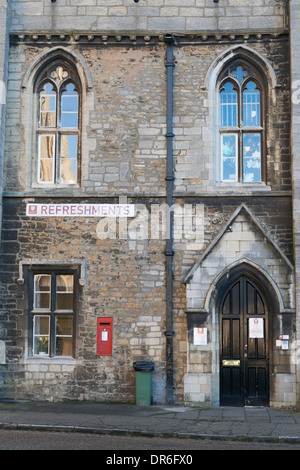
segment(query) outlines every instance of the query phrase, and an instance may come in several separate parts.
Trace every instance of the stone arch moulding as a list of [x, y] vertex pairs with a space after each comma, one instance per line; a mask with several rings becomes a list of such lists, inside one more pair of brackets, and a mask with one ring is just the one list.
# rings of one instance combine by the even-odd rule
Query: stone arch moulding
[[264, 284], [269, 286], [269, 290], [273, 292], [279, 307], [280, 312], [283, 313], [290, 310], [286, 309], [284, 303], [283, 297], [275, 281], [262, 267], [250, 260], [245, 258], [242, 258], [228, 266], [221, 272], [219, 273], [213, 281], [208, 291], [205, 299], [204, 308], [207, 312], [211, 311], [211, 307], [216, 301], [218, 287], [219, 283], [229, 278], [235, 270], [247, 271], [248, 269], [256, 278], [259, 273], [264, 280]]
[[[207, 314], [212, 311], [219, 282], [243, 266], [262, 278], [277, 301], [281, 313], [294, 312], [294, 270], [293, 265], [277, 244], [266, 231], [255, 216], [245, 204], [241, 204], [236, 210], [223, 228], [207, 248], [198, 262], [185, 274], [183, 281], [187, 286], [187, 312], [200, 311]], [[245, 235], [248, 241], [242, 240]], [[233, 244], [235, 250], [230, 250]]]
[[81, 80], [86, 86], [86, 90], [89, 91], [93, 89], [93, 86], [91, 74], [83, 58], [76, 53], [69, 49], [61, 46], [58, 46], [44, 52], [31, 64], [24, 76], [22, 83], [22, 87], [23, 89], [27, 88], [29, 82], [43, 66], [48, 63], [48, 62], [61, 56], [75, 65], [76, 65], [77, 71]]
[[222, 70], [230, 60], [234, 59], [243, 58], [255, 64], [264, 72], [268, 81], [269, 86], [274, 89], [276, 88], [280, 88], [280, 84], [278, 84], [276, 75], [274, 70], [269, 60], [257, 51], [245, 45], [235, 45], [224, 51], [213, 61], [208, 70], [205, 77], [204, 84], [203, 88], [209, 90], [214, 90], [217, 78]]

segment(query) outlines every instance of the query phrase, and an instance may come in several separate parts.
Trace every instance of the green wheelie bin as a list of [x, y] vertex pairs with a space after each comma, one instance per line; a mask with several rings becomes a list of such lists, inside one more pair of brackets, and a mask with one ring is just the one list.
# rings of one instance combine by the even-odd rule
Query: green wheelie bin
[[153, 362], [149, 361], [137, 361], [132, 364], [135, 370], [136, 395], [136, 405], [145, 406], [150, 406], [152, 399], [152, 371], [154, 370], [154, 366]]

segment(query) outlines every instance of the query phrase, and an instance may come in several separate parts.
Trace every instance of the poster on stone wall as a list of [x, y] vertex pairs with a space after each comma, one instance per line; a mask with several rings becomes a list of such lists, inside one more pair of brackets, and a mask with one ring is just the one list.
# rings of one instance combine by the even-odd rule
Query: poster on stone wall
[[207, 345], [207, 328], [194, 328], [194, 345]]

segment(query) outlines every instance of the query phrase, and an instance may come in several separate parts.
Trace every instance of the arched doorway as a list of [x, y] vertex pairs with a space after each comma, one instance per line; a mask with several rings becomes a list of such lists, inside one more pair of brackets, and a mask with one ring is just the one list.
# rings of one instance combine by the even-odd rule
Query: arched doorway
[[270, 393], [269, 365], [270, 355], [270, 338], [269, 323], [270, 305], [269, 296], [259, 276], [255, 276], [246, 269], [238, 269], [236, 273], [220, 283], [218, 307], [220, 333], [219, 337], [220, 345], [220, 406], [268, 406]]

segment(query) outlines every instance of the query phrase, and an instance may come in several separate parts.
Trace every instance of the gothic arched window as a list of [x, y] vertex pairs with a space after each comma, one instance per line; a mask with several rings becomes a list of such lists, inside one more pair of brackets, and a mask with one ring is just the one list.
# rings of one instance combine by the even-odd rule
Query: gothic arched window
[[265, 143], [264, 130], [265, 126], [264, 107], [264, 86], [262, 78], [256, 68], [238, 59], [220, 75], [219, 86], [219, 123], [220, 145], [220, 180], [226, 182], [235, 182], [252, 183], [264, 181], [264, 147]]
[[36, 133], [37, 147], [37, 174], [36, 181], [41, 184], [60, 185], [66, 185], [77, 184], [79, 179], [78, 171], [79, 167], [80, 121], [80, 86], [77, 77], [72, 68], [64, 61], [57, 60], [46, 67], [40, 75], [36, 85], [37, 107]]

